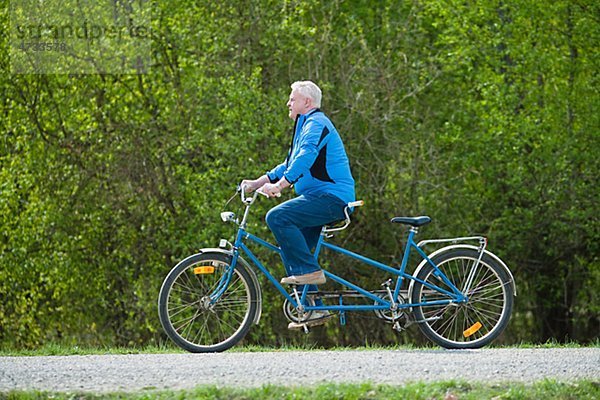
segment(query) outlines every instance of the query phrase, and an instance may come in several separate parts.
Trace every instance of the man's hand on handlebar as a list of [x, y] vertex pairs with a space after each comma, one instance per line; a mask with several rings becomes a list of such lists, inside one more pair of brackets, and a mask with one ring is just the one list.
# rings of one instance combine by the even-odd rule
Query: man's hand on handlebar
[[239, 187], [240, 189], [245, 191], [245, 193], [249, 193], [253, 192], [257, 188], [254, 183], [256, 181], [248, 180], [244, 180], [240, 183]]
[[275, 197], [280, 197], [281, 195], [281, 190], [280, 186], [276, 184], [266, 183], [259, 189], [258, 189], [261, 194], [263, 194], [267, 196], [272, 198]]
[[264, 175], [259, 178], [254, 180], [243, 180], [240, 184], [240, 188], [244, 188], [246, 193], [250, 193], [260, 188], [264, 185], [269, 182], [268, 176]]
[[266, 174], [255, 180], [242, 180], [239, 187], [245, 191], [245, 193], [249, 193], [257, 191], [261, 194], [271, 198], [281, 196], [281, 191], [285, 188], [290, 186], [290, 185], [285, 178], [283, 178], [275, 184], [270, 183], [269, 179]]

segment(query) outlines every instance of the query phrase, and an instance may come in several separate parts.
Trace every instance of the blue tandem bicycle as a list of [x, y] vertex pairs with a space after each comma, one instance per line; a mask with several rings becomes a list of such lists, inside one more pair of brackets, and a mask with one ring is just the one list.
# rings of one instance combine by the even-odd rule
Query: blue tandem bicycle
[[[325, 310], [338, 313], [343, 323], [347, 312], [372, 312], [399, 332], [414, 323], [428, 339], [445, 348], [456, 349], [472, 349], [488, 345], [505, 330], [511, 315], [516, 288], [512, 273], [501, 259], [486, 249], [487, 239], [481, 236], [426, 240], [415, 244], [414, 238], [420, 227], [432, 221], [428, 216], [392, 218], [392, 222], [410, 226], [401, 264], [397, 266], [390, 266], [332, 244], [326, 240], [334, 232], [347, 228], [350, 223], [349, 208], [363, 205], [362, 201], [350, 202], [345, 209], [345, 220], [338, 224], [324, 227], [315, 250], [315, 258], [325, 248], [386, 272], [393, 276], [375, 290], [367, 290], [324, 269], [325, 278], [342, 286], [342, 290], [309, 292], [306, 285], [302, 291], [292, 284], [290, 292], [283, 287], [246, 245], [249, 240], [281, 256], [281, 250], [276, 246], [246, 231], [249, 213], [260, 192], [249, 195], [240, 187], [241, 200], [245, 208], [241, 221], [233, 212], [221, 212], [222, 221], [238, 224], [237, 234], [233, 244], [222, 238], [217, 248], [205, 248], [179, 262], [167, 275], [160, 290], [158, 305], [160, 321], [168, 337], [181, 348], [191, 352], [218, 352], [227, 350], [242, 340], [252, 325], [259, 323], [262, 307], [261, 289], [253, 266], [268, 279], [284, 298], [284, 314], [289, 321], [301, 323], [309, 319], [314, 311]], [[406, 272], [412, 249], [423, 258], [412, 274]], [[428, 255], [424, 252], [423, 246], [433, 243], [450, 243]], [[328, 299], [336, 304], [315, 305], [315, 298]]]

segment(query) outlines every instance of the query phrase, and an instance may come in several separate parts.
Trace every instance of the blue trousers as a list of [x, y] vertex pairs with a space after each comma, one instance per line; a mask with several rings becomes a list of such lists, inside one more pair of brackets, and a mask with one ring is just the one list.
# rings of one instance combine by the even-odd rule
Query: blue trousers
[[[276, 239], [282, 251], [285, 269], [288, 275], [300, 275], [314, 272], [321, 269], [313, 252], [319, 238], [323, 225], [336, 221], [346, 218], [343, 211], [346, 204], [336, 196], [324, 193], [316, 195], [301, 195], [278, 205], [270, 210], [266, 216], [266, 222]], [[310, 285], [308, 291], [318, 290], [315, 285]]]

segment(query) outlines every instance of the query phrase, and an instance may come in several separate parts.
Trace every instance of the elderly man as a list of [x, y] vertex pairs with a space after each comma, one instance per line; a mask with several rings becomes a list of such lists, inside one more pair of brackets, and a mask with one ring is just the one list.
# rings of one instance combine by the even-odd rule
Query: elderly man
[[[351, 173], [348, 159], [340, 135], [328, 117], [319, 109], [322, 95], [319, 87], [311, 81], [299, 81], [291, 85], [292, 90], [287, 103], [290, 118], [295, 121], [291, 146], [285, 161], [257, 179], [241, 181], [248, 191], [259, 189], [271, 197], [277, 196], [284, 190], [293, 185], [298, 196], [273, 208], [267, 213], [266, 220], [282, 251], [285, 268], [289, 276], [281, 279], [281, 284], [310, 285], [309, 290], [316, 290], [316, 285], [325, 283], [326, 279], [322, 270], [312, 252], [317, 243], [323, 225], [345, 218], [343, 211], [347, 203], [355, 200], [354, 180]], [[303, 323], [309, 326], [321, 325], [332, 316], [328, 311], [313, 312], [309, 320]], [[302, 324], [290, 323], [289, 329], [300, 329]], [[318, 300], [317, 305], [323, 304]]]

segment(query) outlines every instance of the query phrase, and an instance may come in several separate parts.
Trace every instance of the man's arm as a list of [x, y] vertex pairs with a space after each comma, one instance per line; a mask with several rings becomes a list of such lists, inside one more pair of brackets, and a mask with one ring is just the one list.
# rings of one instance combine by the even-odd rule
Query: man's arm
[[302, 130], [300, 139], [298, 141], [298, 150], [289, 164], [282, 174], [288, 181], [293, 184], [304, 175], [309, 174], [309, 169], [314, 163], [318, 155], [318, 149], [324, 125], [319, 122], [310, 120], [306, 123]]
[[271, 197], [275, 197], [279, 196], [283, 189], [290, 187], [291, 183], [286, 180], [285, 176], [275, 183], [267, 183], [263, 185], [260, 189], [260, 191], [270, 196]]
[[279, 177], [283, 176], [283, 172], [286, 168], [286, 163], [282, 163], [277, 166], [260, 177], [254, 180], [243, 180], [240, 185], [246, 186], [246, 192], [250, 193], [251, 192], [262, 187], [268, 183], [277, 183], [281, 178]]
[[270, 183], [275, 183], [280, 180], [283, 175], [283, 173], [286, 169], [287, 162], [287, 158], [285, 162], [278, 165], [274, 168], [266, 173], [266, 175], [268, 178]]

